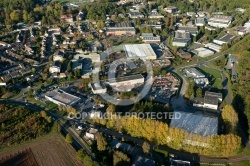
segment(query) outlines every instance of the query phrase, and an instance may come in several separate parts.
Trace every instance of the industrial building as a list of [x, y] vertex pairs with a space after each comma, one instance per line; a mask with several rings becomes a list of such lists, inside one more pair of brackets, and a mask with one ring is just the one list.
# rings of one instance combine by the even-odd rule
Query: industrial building
[[193, 106], [203, 108], [210, 110], [214, 110], [216, 111], [218, 110], [218, 106], [222, 101], [222, 94], [220, 93], [211, 92], [207, 91], [206, 93], [205, 91], [205, 95], [203, 99], [194, 99]]
[[196, 36], [198, 32], [198, 28], [197, 27], [185, 26], [180, 26], [179, 25], [178, 30], [181, 31], [189, 32], [191, 35]]
[[115, 78], [107, 80], [107, 82], [110, 86], [115, 87], [133, 86], [137, 84], [143, 84], [144, 82], [144, 77], [140, 74], [136, 74], [138, 75], [133, 75], [122, 77]]
[[217, 52], [221, 52], [220, 51], [222, 47], [221, 46], [214, 43], [209, 43], [205, 45], [205, 47]]
[[200, 48], [198, 48], [192, 51], [198, 56], [201, 57], [206, 57], [210, 56], [214, 54], [214, 52], [206, 48], [202, 47]]
[[195, 20], [195, 25], [198, 26], [205, 26], [206, 22], [205, 18], [203, 17], [197, 17]]
[[204, 87], [208, 85], [209, 83], [209, 82], [208, 78], [194, 78], [194, 81], [196, 85]]
[[230, 43], [238, 37], [233, 35], [228, 34], [224, 34], [224, 35], [219, 36], [213, 40], [213, 42], [219, 45], [221, 45], [225, 44]]
[[218, 134], [218, 117], [201, 113], [202, 112], [189, 113], [191, 112], [174, 111], [175, 114], [179, 114], [180, 115], [179, 117], [181, 118], [176, 118], [172, 119], [171, 124], [170, 122], [170, 127], [174, 127], [177, 128], [182, 129], [191, 133], [197, 134], [203, 136], [213, 136]]
[[208, 21], [208, 25], [215, 27], [222, 28], [228, 28], [232, 21], [232, 17], [230, 16], [214, 15], [216, 16], [211, 17]]
[[106, 30], [106, 35], [115, 35], [119, 36], [124, 35], [134, 36], [136, 34], [136, 30], [135, 29], [131, 24], [132, 23], [127, 22], [124, 22], [116, 24], [114, 27], [107, 27]]
[[187, 59], [187, 60], [191, 59], [192, 55], [188, 52], [182, 49], [180, 49], [177, 51], [177, 55], [178, 55], [183, 59]]
[[141, 38], [144, 43], [160, 43], [160, 36], [154, 36], [153, 33], [142, 33]]
[[83, 53], [74, 55], [73, 59], [74, 58], [76, 60], [87, 58], [88, 59], [92, 59], [90, 60], [94, 63], [100, 62], [101, 61], [100, 54], [93, 52], [91, 53], [85, 54]]
[[175, 37], [173, 39], [172, 45], [175, 46], [180, 47], [184, 47], [188, 46], [191, 42], [190, 32], [187, 32], [183, 30], [177, 30], [175, 33]]
[[205, 75], [196, 69], [194, 68], [187, 68], [183, 70], [184, 74], [188, 77], [195, 78], [205, 78]]
[[95, 82], [97, 83], [91, 83], [90, 86], [92, 90], [93, 93], [96, 94], [102, 94], [107, 92], [107, 89], [104, 84], [103, 86], [103, 83], [99, 82], [101, 83]]
[[58, 90], [52, 90], [54, 91], [50, 91], [46, 93], [45, 94], [45, 99], [46, 99], [58, 105], [66, 106], [70, 106], [77, 103], [80, 99], [79, 97], [75, 96], [65, 92], [66, 91]]
[[137, 59], [139, 58], [145, 60], [153, 60], [157, 58], [157, 56], [150, 44], [126, 44], [122, 47], [124, 47], [124, 51], [125, 51], [127, 58], [133, 59]]
[[128, 14], [130, 18], [134, 19], [139, 18], [144, 18], [144, 15], [137, 9], [130, 9]]

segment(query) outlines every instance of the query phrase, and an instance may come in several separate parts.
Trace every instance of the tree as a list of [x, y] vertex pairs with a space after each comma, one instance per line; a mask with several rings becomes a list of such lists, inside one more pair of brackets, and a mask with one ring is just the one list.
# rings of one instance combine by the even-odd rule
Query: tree
[[186, 17], [183, 17], [182, 20], [182, 25], [186, 25], [187, 21]]
[[105, 25], [103, 21], [98, 21], [97, 26], [98, 29], [103, 29]]
[[41, 111], [40, 113], [43, 118], [47, 117], [47, 113], [45, 111]]
[[125, 154], [119, 151], [115, 151], [113, 155], [113, 165], [116, 166], [129, 166], [130, 164], [130, 158]]
[[226, 105], [223, 109], [222, 114], [222, 118], [226, 126], [228, 132], [235, 132], [236, 130], [236, 129], [238, 122], [238, 115], [234, 109], [231, 105]]
[[25, 10], [23, 12], [23, 20], [26, 22], [28, 22], [29, 18], [28, 12]]
[[14, 10], [10, 15], [11, 20], [16, 21], [20, 21], [21, 17], [20, 12], [18, 10]]
[[73, 139], [71, 135], [69, 134], [67, 134], [65, 140], [67, 143], [72, 144], [73, 143]]
[[196, 97], [201, 97], [199, 98], [203, 97], [202, 90], [201, 88], [197, 88], [196, 93]]
[[97, 149], [100, 151], [105, 151], [106, 149], [107, 143], [105, 139], [101, 133], [97, 133], [96, 136], [97, 145]]
[[71, 71], [72, 67], [72, 61], [69, 61], [67, 67], [67, 71]]
[[115, 112], [115, 106], [112, 104], [111, 104], [107, 107], [106, 112], [110, 114], [116, 113]]
[[142, 147], [144, 153], [149, 153], [150, 149], [150, 144], [148, 142], [144, 141]]

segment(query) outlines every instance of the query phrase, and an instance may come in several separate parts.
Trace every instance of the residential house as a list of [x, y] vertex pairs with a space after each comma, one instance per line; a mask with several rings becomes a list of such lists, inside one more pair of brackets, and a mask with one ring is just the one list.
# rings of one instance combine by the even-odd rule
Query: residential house
[[165, 8], [164, 7], [164, 11], [168, 13], [173, 13], [178, 12], [178, 8], [174, 6], [169, 6]]
[[63, 14], [63, 16], [62, 14], [60, 18], [66, 22], [68, 23], [72, 23], [73, 21], [73, 15], [71, 14]]
[[85, 137], [92, 140], [95, 140], [95, 136], [98, 131], [98, 130], [93, 128], [89, 128], [89, 129], [87, 132], [86, 130]]
[[52, 66], [50, 66], [49, 71], [51, 73], [60, 73], [61, 67], [61, 63], [59, 61], [55, 61], [57, 62], [54, 62]]
[[26, 75], [32, 72], [33, 71], [29, 68], [21, 68], [23, 69], [19, 70], [19, 72], [21, 75], [22, 76]]

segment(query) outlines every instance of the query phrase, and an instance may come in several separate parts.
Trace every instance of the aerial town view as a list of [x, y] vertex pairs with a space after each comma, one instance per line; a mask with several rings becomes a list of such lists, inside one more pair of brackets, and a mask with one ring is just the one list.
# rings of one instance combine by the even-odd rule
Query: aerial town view
[[232, 166], [250, 166], [250, 0], [0, 0], [0, 166], [211, 166], [215, 165]]

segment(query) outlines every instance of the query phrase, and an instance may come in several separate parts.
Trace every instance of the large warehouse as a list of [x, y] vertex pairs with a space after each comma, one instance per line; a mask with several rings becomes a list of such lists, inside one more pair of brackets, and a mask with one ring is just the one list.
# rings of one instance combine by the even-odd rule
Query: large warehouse
[[55, 90], [51, 91], [50, 91], [46, 93], [45, 94], [45, 98], [50, 101], [58, 105], [69, 106], [67, 105], [72, 105], [78, 102], [80, 99], [79, 97], [75, 96], [60, 90], [59, 91]]
[[170, 126], [170, 127], [174, 127], [182, 129], [188, 131], [188, 132], [197, 134], [203, 136], [210, 136], [217, 135], [218, 133], [218, 117], [214, 116], [209, 116], [202, 113], [193, 113], [178, 111], [174, 111], [174, 113], [177, 113], [181, 115], [179, 119], [172, 119]]
[[115, 87], [130, 86], [132, 86], [138, 84], [143, 84], [144, 82], [144, 77], [140, 74], [136, 74], [138, 75], [132, 75], [123, 77], [119, 77], [114, 79], [110, 79], [106, 82], [108, 82], [110, 86]]
[[147, 60], [152, 59], [156, 59], [157, 57], [157, 56], [150, 44], [125, 44], [124, 46], [124, 50], [126, 54], [127, 58], [134, 59], [140, 58], [141, 59]]

